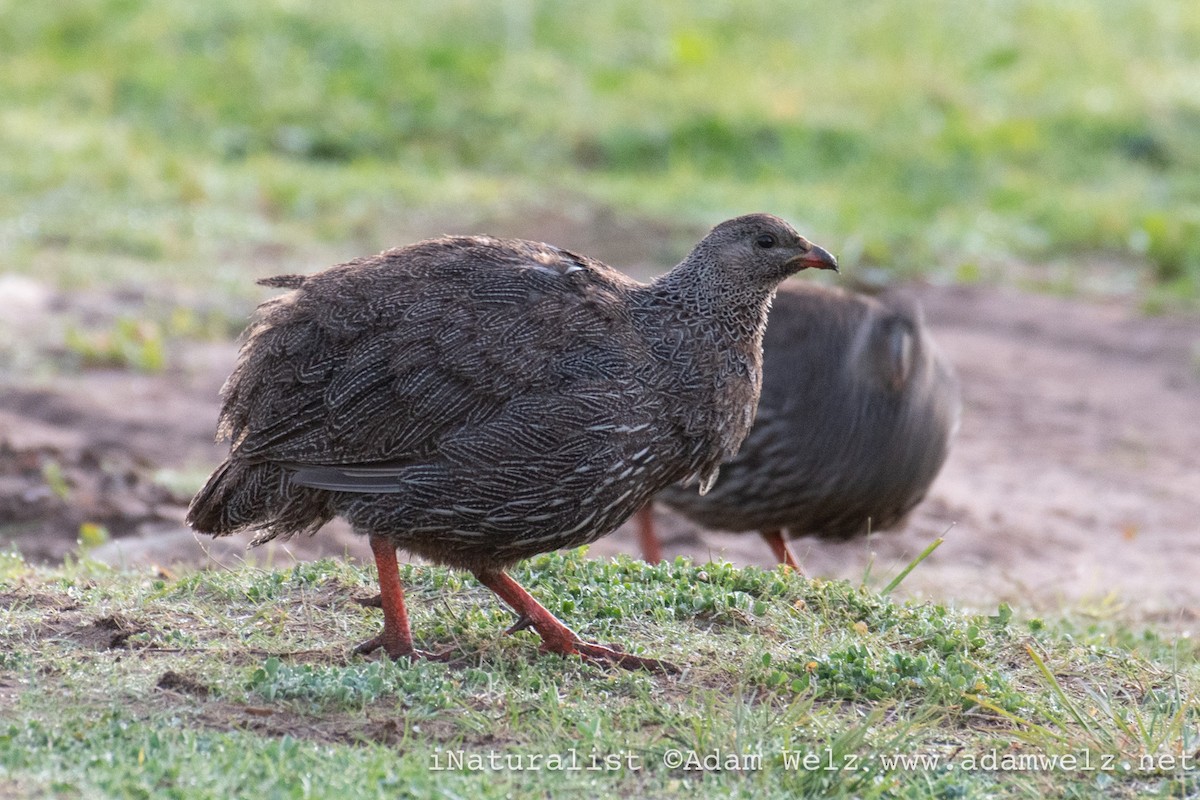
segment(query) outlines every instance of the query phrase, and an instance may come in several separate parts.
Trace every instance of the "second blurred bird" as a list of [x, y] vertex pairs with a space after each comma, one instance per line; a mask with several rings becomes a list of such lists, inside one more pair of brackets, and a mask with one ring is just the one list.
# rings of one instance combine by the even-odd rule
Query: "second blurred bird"
[[[755, 425], [736, 457], [722, 466], [715, 486], [705, 495], [675, 485], [655, 498], [703, 527], [731, 531], [759, 531], [781, 563], [800, 568], [783, 535], [844, 539], [895, 526], [921, 501], [945, 461], [959, 422], [961, 404], [959, 384], [953, 367], [932, 341], [917, 302], [899, 293], [875, 298], [839, 289], [807, 284], [780, 288], [771, 312], [764, 342], [764, 382]], [[654, 528], [651, 507], [646, 506], [639, 519], [643, 556], [654, 563], [663, 557]]]

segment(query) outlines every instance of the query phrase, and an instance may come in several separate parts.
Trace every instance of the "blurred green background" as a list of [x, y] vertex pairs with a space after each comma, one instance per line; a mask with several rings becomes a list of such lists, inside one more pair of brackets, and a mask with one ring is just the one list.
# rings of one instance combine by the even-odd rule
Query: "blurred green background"
[[959, 281], [1000, 280], [1058, 290], [1133, 292], [1148, 309], [1195, 304], [1200, 291], [1200, 16], [1191, 0], [1014, 2], [703, 2], [462, 2], [159, 0], [0, 0], [0, 271], [25, 272], [64, 288], [168, 282], [206, 292], [250, 292], [247, 274], [304, 271], [436, 233], [483, 231], [545, 237], [607, 226], [609, 243], [594, 254], [658, 267], [680, 258], [699, 231], [727, 216], [760, 209], [779, 213], [838, 254], [849, 270], [879, 269]]

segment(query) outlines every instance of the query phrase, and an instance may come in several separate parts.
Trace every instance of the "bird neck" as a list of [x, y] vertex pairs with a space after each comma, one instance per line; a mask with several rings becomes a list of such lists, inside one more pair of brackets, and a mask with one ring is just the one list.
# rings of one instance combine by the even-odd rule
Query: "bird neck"
[[726, 339], [729, 343], [752, 341], [759, 349], [771, 302], [776, 292], [776, 286], [757, 286], [738, 279], [726, 269], [722, 269], [711, 255], [698, 248], [688, 258], [646, 287], [657, 302], [665, 302], [678, 310], [678, 321], [690, 327], [712, 328], [717, 338]]
[[[658, 358], [666, 391], [684, 400], [678, 425], [683, 437], [697, 447], [697, 469], [699, 475], [711, 474], [717, 464], [733, 456], [751, 426], [761, 387], [762, 341], [774, 288], [758, 289], [723, 279], [719, 269], [710, 263], [692, 264], [686, 261], [645, 288], [642, 319], [638, 321]], [[682, 367], [683, 382], [678, 382]]]

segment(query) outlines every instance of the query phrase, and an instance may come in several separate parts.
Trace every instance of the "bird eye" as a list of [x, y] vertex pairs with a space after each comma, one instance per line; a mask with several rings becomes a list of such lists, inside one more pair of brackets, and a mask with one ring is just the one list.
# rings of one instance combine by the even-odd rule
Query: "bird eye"
[[756, 237], [755, 242], [756, 246], [763, 249], [768, 249], [773, 247], [778, 243], [776, 238], [773, 234], [765, 233]]

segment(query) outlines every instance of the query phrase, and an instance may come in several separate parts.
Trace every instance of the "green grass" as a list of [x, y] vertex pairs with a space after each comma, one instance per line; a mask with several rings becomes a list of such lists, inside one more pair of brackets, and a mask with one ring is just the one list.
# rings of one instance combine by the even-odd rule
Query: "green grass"
[[703, 226], [731, 214], [762, 209], [786, 215], [840, 254], [845, 265], [1017, 280], [1060, 290], [1080, 286], [1096, 263], [1122, 265], [1111, 281], [1118, 289], [1142, 288], [1157, 307], [1196, 297], [1200, 284], [1200, 81], [1200, 20], [1186, 0], [979, 4], [924, 0], [915, 3], [661, 2], [386, 3], [378, 0], [270, 3], [92, 0], [39, 4], [8, 0], [0, 3], [0, 264], [74, 285], [171, 278], [229, 293], [244, 292], [244, 271], [306, 270], [431, 233], [482, 227], [553, 235], [553, 213], [591, 221], [606, 214], [662, 221], [639, 248], [645, 260], [669, 264]]
[[362, 797], [648, 796], [993, 797], [1188, 796], [1200, 788], [1181, 758], [1197, 751], [1196, 653], [1191, 644], [1092, 621], [1020, 619], [1007, 608], [978, 617], [933, 604], [897, 603], [867, 588], [730, 565], [587, 560], [577, 553], [536, 558], [515, 572], [554, 611], [587, 637], [667, 658], [686, 668], [679, 678], [618, 671], [538, 653], [534, 634], [502, 635], [512, 616], [471, 579], [437, 567], [402, 568], [418, 645], [453, 652], [453, 663], [398, 663], [349, 655], [350, 645], [375, 631], [379, 614], [350, 601], [373, 592], [373, 574], [340, 562], [302, 563], [290, 569], [193, 573], [179, 578], [113, 571], [85, 559], [56, 569], [30, 567], [13, 555], [0, 564], [0, 792], [33, 796], [86, 797]]

